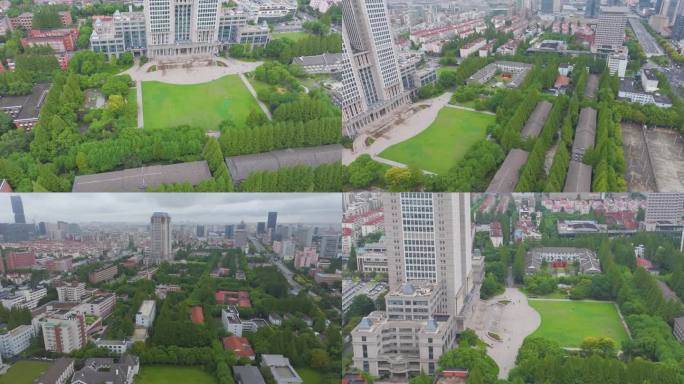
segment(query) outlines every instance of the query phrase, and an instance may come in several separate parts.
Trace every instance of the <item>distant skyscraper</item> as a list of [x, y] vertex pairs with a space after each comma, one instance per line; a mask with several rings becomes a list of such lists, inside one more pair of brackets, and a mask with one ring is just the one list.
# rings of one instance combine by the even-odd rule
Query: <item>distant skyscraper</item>
[[342, 15], [343, 59], [341, 105], [343, 120], [343, 134], [354, 137], [371, 123], [377, 123], [386, 118], [390, 118], [397, 110], [410, 102], [410, 94], [404, 90], [402, 82], [385, 0], [341, 0]]
[[257, 234], [262, 234], [266, 233], [266, 223], [264, 222], [258, 222], [257, 225]]
[[234, 236], [234, 232], [235, 226], [233, 225], [226, 225], [224, 229], [224, 237], [227, 238], [232, 239]]
[[585, 15], [589, 18], [597, 18], [599, 15], [599, 8], [601, 3], [600, 0], [587, 0], [585, 10]]
[[267, 227], [267, 229], [271, 230], [272, 233], [275, 232], [276, 227], [277, 223], [277, 212], [268, 212]]
[[242, 221], [241, 223], [237, 225], [235, 232], [234, 240], [235, 246], [241, 248], [247, 245], [248, 240], [248, 236], [246, 224]]
[[206, 233], [206, 229], [204, 225], [197, 225], [196, 228], [196, 235], [198, 238], [202, 238], [205, 237]]
[[616, 52], [622, 47], [624, 40], [626, 20], [626, 16], [629, 11], [626, 7], [618, 6], [603, 6], [599, 9], [601, 11], [596, 29], [595, 40], [592, 46], [592, 52], [603, 52], [605, 53]]
[[26, 221], [21, 196], [10, 196], [12, 209], [14, 214], [15, 224], [26, 224]]
[[174, 61], [201, 58], [209, 58], [218, 52], [219, 43], [218, 36], [219, 11], [222, 3], [217, 0], [144, 0], [144, 8], [146, 27], [147, 49], [147, 56], [153, 59]]
[[159, 264], [165, 261], [169, 261], [173, 259], [172, 251], [171, 218], [166, 212], [155, 212], [151, 218], [151, 233], [150, 256], [152, 263]]

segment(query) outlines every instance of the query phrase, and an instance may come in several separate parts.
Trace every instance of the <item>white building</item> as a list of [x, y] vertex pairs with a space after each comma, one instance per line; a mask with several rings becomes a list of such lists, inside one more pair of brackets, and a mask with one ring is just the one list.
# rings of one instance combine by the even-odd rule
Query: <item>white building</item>
[[136, 314], [136, 326], [147, 328], [151, 328], [153, 324], [155, 316], [156, 304], [154, 300], [144, 300]]
[[0, 354], [5, 357], [12, 357], [19, 354], [29, 347], [31, 340], [31, 338], [35, 336], [34, 328], [30, 325], [21, 325], [9, 331], [5, 329], [0, 334]]
[[592, 46], [592, 52], [617, 52], [623, 46], [627, 16], [629, 9], [623, 6], [601, 6], [599, 20], [596, 29], [594, 44]]
[[614, 75], [616, 74], [621, 78], [625, 77], [625, 73], [626, 71], [629, 58], [628, 53], [628, 47], [621, 47], [617, 52], [609, 54], [607, 60], [607, 65], [609, 69], [609, 74]]
[[261, 367], [266, 368], [270, 371], [276, 384], [301, 384], [303, 381], [295, 370], [291, 365], [288, 359], [282, 355], [264, 354], [261, 357]]
[[129, 348], [131, 343], [126, 340], [97, 340], [93, 343], [99, 348], [103, 348], [106, 349], [115, 354], [120, 355], [124, 354]]
[[113, 310], [116, 302], [116, 298], [115, 294], [104, 294], [91, 297], [85, 302], [76, 307], [77, 310], [86, 314], [92, 315], [103, 318], [108, 316]]
[[222, 309], [221, 319], [225, 330], [230, 333], [236, 336], [242, 336], [243, 329], [243, 325], [240, 319], [238, 309], [234, 306], [229, 306], [226, 308]]
[[645, 92], [656, 92], [658, 89], [658, 85], [659, 81], [656, 75], [657, 71], [650, 69], [643, 69], [640, 76], [641, 80], [642, 87]]
[[85, 288], [85, 284], [81, 282], [72, 282], [56, 287], [59, 302], [79, 302], [85, 297], [86, 293]]
[[147, 54], [149, 58], [164, 62], [190, 61], [200, 59], [208, 59], [217, 54], [219, 49], [218, 32], [219, 11], [222, 3], [217, 0], [144, 0], [144, 7], [146, 26]]
[[14, 291], [14, 294], [2, 299], [2, 304], [6, 309], [19, 308], [35, 309], [38, 305], [38, 303], [43, 297], [47, 296], [47, 289], [42, 287], [35, 290], [27, 287], [23, 287]]

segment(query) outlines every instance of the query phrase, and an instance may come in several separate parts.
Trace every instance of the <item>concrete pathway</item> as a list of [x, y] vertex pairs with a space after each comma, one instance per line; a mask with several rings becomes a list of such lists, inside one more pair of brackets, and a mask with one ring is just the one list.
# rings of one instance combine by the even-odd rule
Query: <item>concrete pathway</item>
[[239, 76], [242, 81], [257, 102], [264, 113], [265, 113], [269, 120], [272, 120], [272, 115], [270, 111], [266, 105], [260, 100], [258, 99], [256, 91], [243, 73], [240, 73]]
[[[493, 358], [499, 367], [499, 379], [506, 379], [510, 371], [514, 366], [518, 351], [526, 337], [537, 329], [541, 323], [541, 316], [529, 304], [525, 295], [516, 288], [506, 288], [505, 293], [485, 301], [481, 300], [475, 304], [473, 315], [466, 322], [466, 327], [474, 330], [480, 338], [488, 344], [487, 351], [488, 355]], [[501, 340], [497, 341], [487, 335], [490, 331], [500, 336]], [[499, 302], [507, 299], [510, 303], [504, 305]]]
[[121, 73], [130, 75], [134, 81], [158, 81], [173, 84], [192, 84], [203, 83], [215, 80], [224, 76], [234, 74], [240, 74], [253, 71], [264, 62], [259, 61], [251, 62], [244, 62], [230, 58], [214, 57], [213, 59], [224, 64], [226, 66], [210, 65], [203, 65], [199, 64], [189, 68], [182, 68], [160, 69], [150, 72], [147, 71], [154, 65], [158, 65], [153, 60], [141, 66], [136, 65]]
[[[386, 164], [394, 167], [407, 168], [409, 167], [406, 164], [387, 159], [377, 156], [371, 156], [372, 159], [378, 162]], [[435, 173], [426, 170], [422, 170], [422, 172], [426, 174], [435, 175]]]
[[137, 114], [137, 124], [138, 128], [143, 128], [144, 123], [142, 90], [142, 83], [140, 80], [136, 81], [136, 92]]
[[387, 148], [395, 144], [402, 142], [415, 136], [430, 126], [436, 118], [438, 113], [450, 100], [452, 93], [447, 92], [439, 96], [432, 99], [414, 103], [413, 108], [417, 110], [414, 114], [394, 126], [388, 131], [377, 137], [371, 145], [366, 145], [366, 139], [370, 136], [366, 133], [359, 134], [355, 139], [353, 145], [354, 150], [346, 149], [343, 150], [343, 164], [347, 165], [354, 161], [357, 157], [363, 154], [369, 154], [371, 157], [376, 156]]
[[479, 110], [472, 108], [459, 105], [451, 104], [447, 104], [446, 106], [451, 108], [464, 110], [474, 112], [480, 113], [488, 115], [496, 116], [496, 114], [490, 111], [483, 110]]

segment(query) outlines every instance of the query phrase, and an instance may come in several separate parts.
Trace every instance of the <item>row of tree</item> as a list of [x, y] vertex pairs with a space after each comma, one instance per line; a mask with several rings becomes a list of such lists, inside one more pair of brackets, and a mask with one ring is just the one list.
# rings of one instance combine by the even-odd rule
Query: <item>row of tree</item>
[[261, 171], [252, 173], [244, 180], [240, 183], [239, 190], [244, 192], [339, 192], [342, 188], [342, 180], [343, 168], [341, 164], [337, 163], [320, 165], [314, 168], [303, 165], [282, 168], [276, 171]]

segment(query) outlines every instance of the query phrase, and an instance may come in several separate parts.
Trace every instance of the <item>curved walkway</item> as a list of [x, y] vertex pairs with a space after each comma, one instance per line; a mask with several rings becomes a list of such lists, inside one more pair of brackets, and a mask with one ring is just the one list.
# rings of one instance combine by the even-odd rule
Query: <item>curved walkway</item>
[[[485, 301], [481, 300], [477, 303], [472, 318], [466, 322], [466, 327], [474, 330], [480, 338], [488, 344], [487, 354], [492, 357], [499, 367], [499, 378], [503, 379], [507, 378], [510, 371], [514, 366], [518, 351], [526, 337], [537, 329], [541, 323], [541, 315], [529, 305], [526, 296], [516, 288], [506, 288], [505, 293]], [[501, 341], [494, 340], [487, 335], [488, 331], [500, 335]], [[497, 303], [502, 300], [510, 300], [507, 305]]]
[[214, 60], [221, 62], [226, 66], [210, 65], [212, 66], [203, 66], [199, 65], [188, 68], [177, 68], [158, 70], [151, 72], [147, 72], [151, 66], [156, 65], [155, 61], [151, 61], [141, 66], [136, 65], [121, 73], [130, 75], [134, 81], [158, 81], [173, 84], [194, 84], [212, 81], [224, 76], [234, 74], [240, 74], [253, 71], [264, 62], [259, 61], [249, 62], [240, 61], [230, 58], [214, 57]]
[[346, 149], [343, 152], [343, 164], [347, 165], [354, 161], [357, 157], [363, 154], [368, 154], [374, 158], [388, 147], [412, 138], [430, 126], [436, 118], [439, 111], [448, 103], [451, 98], [452, 92], [447, 92], [442, 95], [432, 99], [419, 102], [413, 105], [413, 108], [419, 108], [424, 105], [426, 107], [421, 109], [400, 123], [395, 125], [388, 131], [378, 138], [369, 146], [364, 145], [369, 135], [365, 133], [359, 134], [355, 139], [353, 145], [354, 150]]

